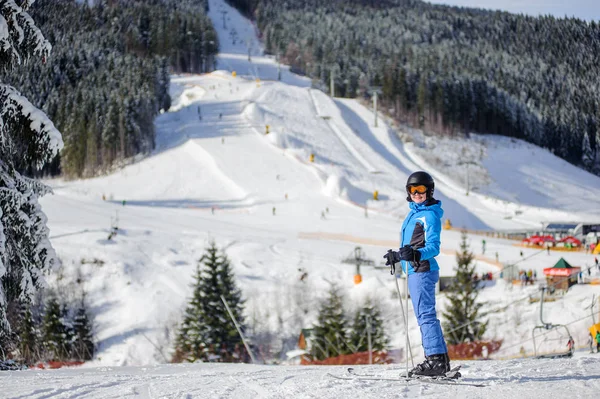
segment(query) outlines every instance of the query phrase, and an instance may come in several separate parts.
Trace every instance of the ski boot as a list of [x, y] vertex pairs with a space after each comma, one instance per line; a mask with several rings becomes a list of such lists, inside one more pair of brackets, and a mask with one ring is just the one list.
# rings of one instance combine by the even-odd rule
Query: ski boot
[[446, 373], [450, 371], [449, 358], [447, 354], [441, 354], [426, 356], [426, 359], [420, 364], [419, 364], [409, 371], [408, 377], [446, 377]]

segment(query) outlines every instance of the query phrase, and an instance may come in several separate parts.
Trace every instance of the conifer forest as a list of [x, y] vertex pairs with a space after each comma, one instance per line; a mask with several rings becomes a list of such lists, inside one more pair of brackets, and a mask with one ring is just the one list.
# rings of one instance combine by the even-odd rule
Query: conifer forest
[[[214, 70], [214, 57], [218, 50], [218, 40], [210, 20], [206, 17], [207, 0], [165, 1], [102, 1], [92, 6], [73, 0], [54, 0], [35, 2], [29, 12], [39, 28], [53, 46], [53, 50], [44, 63], [31, 63], [2, 77], [2, 81], [15, 87], [34, 104], [44, 111], [62, 134], [65, 145], [59, 156], [44, 172], [72, 177], [92, 176], [109, 170], [120, 162], [137, 154], [150, 152], [154, 147], [154, 118], [162, 111], [170, 109], [169, 74], [187, 72], [199, 73]], [[21, 165], [21, 171], [33, 174], [32, 165]]]
[[431, 133], [446, 134], [490, 133], [519, 138], [548, 149], [561, 158], [595, 173], [600, 174], [600, 25], [572, 18], [534, 17], [501, 12], [434, 5], [416, 0], [336, 0], [325, 2], [314, 0], [230, 0], [236, 7], [256, 19], [267, 51], [277, 56], [295, 70], [314, 79], [327, 89], [333, 74], [336, 95], [346, 97], [369, 97], [378, 89], [380, 103], [395, 119]]

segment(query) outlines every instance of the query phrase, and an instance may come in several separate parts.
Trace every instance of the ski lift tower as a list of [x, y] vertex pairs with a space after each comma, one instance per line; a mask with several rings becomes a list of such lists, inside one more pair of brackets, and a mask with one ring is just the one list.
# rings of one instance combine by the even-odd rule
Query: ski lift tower
[[374, 127], [378, 127], [378, 116], [377, 105], [378, 95], [382, 93], [382, 86], [372, 86], [369, 91], [372, 93], [373, 103], [374, 123]]
[[356, 273], [354, 277], [354, 283], [357, 285], [362, 282], [362, 277], [360, 273], [360, 265], [367, 265], [371, 266], [374, 265], [374, 261], [364, 257], [366, 256], [362, 248], [357, 246], [354, 250], [354, 253], [348, 256], [346, 259], [342, 260], [342, 263], [344, 263], [356, 265]]
[[479, 165], [475, 162], [468, 160], [466, 161], [462, 161], [457, 164], [460, 165], [466, 165], [466, 194], [468, 197], [470, 189], [471, 188], [476, 188], [474, 187], [470, 187], [469, 174], [469, 165], [473, 165], [475, 166]]

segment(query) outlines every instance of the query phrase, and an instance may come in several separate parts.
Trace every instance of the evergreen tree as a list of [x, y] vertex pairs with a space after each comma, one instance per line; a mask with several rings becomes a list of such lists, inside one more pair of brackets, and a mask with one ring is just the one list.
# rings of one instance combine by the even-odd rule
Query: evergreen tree
[[95, 346], [93, 338], [93, 328], [92, 323], [88, 316], [88, 311], [85, 302], [85, 296], [82, 296], [79, 307], [77, 308], [73, 322], [73, 330], [72, 357], [83, 361], [92, 359], [95, 352]]
[[462, 232], [460, 251], [456, 256], [457, 264], [455, 279], [448, 289], [447, 297], [451, 303], [442, 314], [446, 320], [443, 324], [446, 339], [448, 343], [452, 345], [467, 342], [472, 342], [481, 339], [486, 330], [488, 322], [481, 322], [480, 308], [484, 305], [476, 301], [480, 288], [474, 278], [475, 272], [474, 257], [473, 253], [469, 251], [466, 232]]
[[344, 299], [338, 286], [332, 285], [328, 293], [329, 297], [322, 303], [319, 312], [317, 322], [313, 329], [313, 333], [311, 339], [312, 346], [311, 353], [314, 359], [322, 360], [331, 357], [351, 353], [348, 343], [348, 327], [343, 305]]
[[20, 359], [24, 364], [29, 365], [33, 364], [40, 359], [41, 352], [40, 349], [40, 333], [39, 328], [32, 311], [32, 306], [29, 304], [25, 304], [22, 312], [22, 316], [16, 331], [19, 337], [19, 347]]
[[213, 242], [205, 249], [205, 253], [199, 260], [194, 282], [192, 297], [186, 309], [184, 317], [176, 342], [174, 361], [186, 361], [205, 360], [235, 361], [246, 360], [241, 351], [243, 343], [235, 326], [229, 315], [221, 298], [223, 296], [236, 320], [242, 328], [244, 324], [243, 311], [243, 304], [241, 292], [236, 286], [233, 272], [229, 261], [225, 254], [219, 254], [217, 245]]
[[201, 284], [202, 280], [202, 274], [200, 262], [198, 264], [194, 278], [192, 297], [185, 310], [184, 317], [177, 336], [175, 346], [175, 353], [173, 359], [174, 363], [184, 361], [193, 362], [197, 360], [205, 359], [208, 347], [206, 343], [207, 329], [204, 323], [204, 304], [203, 299], [204, 295]]
[[587, 131], [583, 134], [582, 151], [582, 163], [585, 168], [589, 171], [593, 170], [594, 164], [595, 156], [590, 144], [589, 136]]
[[389, 341], [385, 333], [384, 324], [381, 314], [380, 309], [372, 302], [370, 298], [367, 298], [365, 305], [356, 312], [351, 329], [350, 340], [354, 352], [363, 352], [368, 351], [368, 331], [369, 325], [371, 330], [371, 347], [373, 351], [381, 351], [387, 348]]
[[[37, 199], [51, 190], [47, 186], [23, 176], [23, 172], [39, 169], [54, 157], [62, 145], [61, 135], [44, 113], [33, 105], [13, 87], [0, 83], [0, 159], [0, 341], [4, 351], [10, 343], [11, 315], [18, 317], [20, 304], [30, 302], [35, 292], [43, 283], [43, 273], [50, 269], [56, 261], [54, 251], [49, 241], [45, 218]], [[26, 11], [32, 1], [17, 2], [8, 0], [0, 2], [0, 53], [0, 71], [5, 72], [22, 65], [34, 56], [45, 62], [51, 47]]]
[[73, 332], [72, 328], [68, 320], [66, 308], [60, 304], [58, 299], [55, 295], [51, 295], [46, 303], [42, 327], [42, 338], [49, 360], [65, 360], [69, 358], [71, 353]]
[[[223, 296], [233, 316], [243, 330], [244, 317], [243, 314], [244, 309], [241, 290], [236, 285], [233, 271], [229, 260], [223, 252], [220, 258], [220, 262], [218, 271], [219, 281], [219, 296]], [[242, 351], [243, 343], [228, 313], [224, 313], [227, 319], [220, 323], [223, 325], [222, 346], [224, 345], [227, 350], [228, 356], [232, 356], [234, 361], [244, 361], [239, 357], [244, 357], [245, 353]], [[218, 303], [222, 304], [222, 300]]]

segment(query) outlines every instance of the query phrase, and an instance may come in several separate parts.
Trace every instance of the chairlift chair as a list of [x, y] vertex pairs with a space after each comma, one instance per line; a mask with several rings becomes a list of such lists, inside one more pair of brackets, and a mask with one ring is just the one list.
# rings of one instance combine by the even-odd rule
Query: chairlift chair
[[[572, 356], [572, 352], [571, 350], [559, 352], [547, 353], [543, 354], [539, 353], [539, 345], [549, 341], [559, 341], [563, 343], [571, 337], [570, 331], [566, 325], [547, 323], [543, 321], [543, 314], [544, 294], [547, 287], [541, 287], [540, 314], [540, 319], [541, 325], [533, 328], [532, 333], [532, 337], [534, 349], [534, 356], [537, 358], [563, 358]], [[545, 340], [536, 342], [536, 332], [539, 330], [547, 332], [537, 335], [540, 336], [546, 336]], [[552, 332], [558, 333], [558, 338], [550, 338], [546, 337]]]

